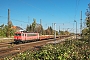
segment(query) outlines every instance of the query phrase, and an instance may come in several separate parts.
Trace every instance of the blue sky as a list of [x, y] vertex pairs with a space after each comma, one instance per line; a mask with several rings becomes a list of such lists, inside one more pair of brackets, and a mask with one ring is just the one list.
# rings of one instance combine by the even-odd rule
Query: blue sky
[[12, 21], [13, 25], [18, 26], [19, 26], [25, 29], [27, 25], [27, 24], [31, 24], [33, 22], [33, 18], [35, 18], [37, 23], [40, 23], [40, 19], [42, 20], [42, 24], [45, 30], [47, 27], [48, 26], [52, 26], [52, 23], [56, 23], [56, 27], [57, 25], [56, 29], [58, 30], [59, 29], [59, 25], [61, 30], [66, 30], [68, 29], [69, 31], [73, 31], [73, 28], [75, 33], [75, 24], [74, 20], [76, 20], [78, 24], [78, 32], [80, 32], [80, 13], [82, 10], [82, 19], [84, 23], [85, 19], [85, 16], [86, 18], [85, 14], [87, 7], [88, 9], [88, 5], [90, 2], [90, 0], [0, 0], [0, 25], [3, 24], [7, 24], [7, 21], [8, 9], [10, 9], [10, 20]]

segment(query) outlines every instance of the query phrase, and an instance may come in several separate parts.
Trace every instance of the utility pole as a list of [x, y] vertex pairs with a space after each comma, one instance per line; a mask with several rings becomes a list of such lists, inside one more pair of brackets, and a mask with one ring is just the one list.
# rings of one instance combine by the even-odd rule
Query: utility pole
[[40, 18], [40, 25], [41, 35], [42, 33], [42, 22]]
[[53, 28], [53, 22], [52, 24], [52, 30]]
[[80, 30], [80, 34], [82, 38], [82, 10], [81, 12], [81, 17], [80, 21], [81, 19]]
[[54, 38], [56, 41], [56, 23], [54, 23]]
[[74, 22], [73, 24], [73, 34], [74, 32]]
[[59, 27], [59, 35], [60, 33], [60, 25]]
[[10, 24], [10, 10], [8, 8], [8, 28], [7, 33], [7, 37], [10, 37], [10, 27], [11, 29]]
[[61, 38], [60, 35], [60, 25], [59, 28], [59, 38]]
[[53, 22], [52, 24], [52, 36], [53, 34]]
[[40, 25], [42, 25], [42, 20], [40, 18]]
[[63, 24], [63, 33], [64, 31], [64, 22]]
[[10, 10], [8, 8], [8, 27], [10, 23]]
[[77, 20], [76, 22], [76, 41], [77, 39]]
[[75, 19], [74, 22], [76, 22], [76, 41], [77, 39], [77, 21]]
[[28, 24], [29, 22], [30, 17], [28, 15]]

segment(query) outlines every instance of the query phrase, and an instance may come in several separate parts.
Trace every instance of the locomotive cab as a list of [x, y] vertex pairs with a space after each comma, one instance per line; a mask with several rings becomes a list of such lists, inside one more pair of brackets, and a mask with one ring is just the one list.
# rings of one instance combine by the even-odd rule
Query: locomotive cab
[[19, 33], [15, 33], [14, 37], [14, 41], [17, 42], [21, 41], [21, 35], [23, 34]]

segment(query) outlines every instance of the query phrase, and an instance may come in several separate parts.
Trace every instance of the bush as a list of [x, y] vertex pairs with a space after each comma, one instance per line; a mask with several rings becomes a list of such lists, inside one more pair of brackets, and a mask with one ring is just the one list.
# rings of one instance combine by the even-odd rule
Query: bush
[[[16, 57], [12, 57], [13, 60], [90, 60], [90, 47], [89, 43], [86, 42], [88, 41], [81, 40], [83, 41], [79, 40], [75, 40], [71, 41], [73, 40], [69, 40], [58, 44], [48, 44], [42, 47], [40, 50], [36, 51], [27, 51], [23, 53], [18, 54]], [[9, 56], [8, 59], [10, 59]]]

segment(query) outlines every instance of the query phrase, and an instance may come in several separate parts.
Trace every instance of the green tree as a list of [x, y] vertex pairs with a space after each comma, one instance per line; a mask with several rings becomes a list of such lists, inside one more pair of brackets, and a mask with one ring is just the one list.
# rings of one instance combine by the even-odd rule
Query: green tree
[[82, 35], [84, 39], [88, 39], [88, 29], [86, 28], [85, 27], [82, 31]]
[[[36, 19], [33, 18], [33, 23], [29, 26], [28, 24], [26, 30], [26, 31], [33, 32], [37, 32], [41, 35], [47, 35], [45, 34], [49, 35], [53, 35], [54, 33], [54, 31], [51, 26], [49, 27], [45, 30], [44, 30], [42, 25], [37, 23], [36, 24]], [[57, 34], [58, 34], [58, 33], [57, 32]]]
[[48, 26], [49, 27], [45, 30], [47, 35], [53, 35], [54, 31], [50, 25], [50, 27]]
[[64, 35], [64, 31], [60, 31], [60, 35]]
[[33, 32], [32, 26], [31, 24], [29, 28], [30, 32]]
[[7, 30], [7, 26], [3, 24], [0, 26], [0, 36], [2, 37], [6, 37], [7, 35], [6, 36]]
[[3, 23], [0, 27], [2, 28], [0, 28], [1, 32], [1, 36], [3, 36], [4, 32], [3, 31], [4, 25]]
[[49, 25], [47, 29], [46, 28], [46, 33], [47, 35], [51, 35], [51, 31]]
[[30, 28], [29, 27], [31, 26], [27, 25], [26, 30], [27, 31], [31, 32], [30, 31]]
[[42, 25], [37, 23], [36, 24], [36, 19], [33, 19], [33, 23], [29, 26], [28, 24], [26, 30], [27, 31], [32, 32], [36, 32], [41, 34], [40, 35], [44, 34], [44, 30]]
[[36, 19], [34, 18], [33, 18], [32, 29], [33, 27], [33, 32], [35, 32], [36, 23]]
[[[8, 33], [8, 26], [3, 24], [0, 26], [0, 36], [3, 37], [8, 37], [7, 31]], [[13, 36], [15, 31], [15, 29], [11, 28], [9, 28], [10, 30], [10, 36]]]
[[51, 26], [50, 27], [51, 35], [53, 35], [53, 30]]
[[13, 30], [11, 28], [13, 25], [11, 21], [9, 21], [8, 24], [7, 35], [7, 37], [10, 37], [11, 36], [11, 32], [9, 31]]
[[[88, 4], [89, 8], [89, 12], [87, 9], [86, 16], [87, 16], [86, 19], [87, 31], [86, 29], [87, 34], [86, 35], [88, 38], [90, 44], [90, 3]], [[85, 34], [84, 30], [83, 31]]]
[[15, 29], [12, 28], [13, 25], [11, 21], [10, 21], [8, 26], [3, 24], [0, 26], [0, 37], [10, 37], [14, 35]]
[[2, 36], [7, 37], [7, 32], [8, 26], [6, 24], [3, 29], [4, 35]]
[[70, 33], [67, 31], [64, 32], [65, 35], [69, 35]]
[[37, 24], [36, 22], [35, 31], [36, 32], [40, 33], [41, 36], [43, 33], [43, 28], [41, 24]]
[[44, 30], [42, 24], [41, 26], [41, 34], [43, 35], [44, 34]]

